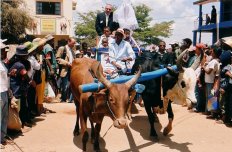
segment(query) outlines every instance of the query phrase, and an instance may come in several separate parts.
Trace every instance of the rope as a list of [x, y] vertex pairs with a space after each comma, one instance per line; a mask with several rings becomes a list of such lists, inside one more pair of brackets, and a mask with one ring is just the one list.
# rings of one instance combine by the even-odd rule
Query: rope
[[103, 136], [103, 139], [111, 128], [112, 128], [113, 124], [112, 124], [107, 130]]
[[116, 121], [116, 119], [117, 119], [110, 107], [109, 105], [109, 101], [107, 99], [106, 103], [110, 112]]
[[[10, 137], [7, 135], [7, 136], [13, 144], [9, 144], [12, 145], [16, 145], [17, 148], [22, 152], [24, 152], [16, 142], [14, 142], [14, 140]], [[16, 149], [16, 148], [15, 147], [15, 149]]]

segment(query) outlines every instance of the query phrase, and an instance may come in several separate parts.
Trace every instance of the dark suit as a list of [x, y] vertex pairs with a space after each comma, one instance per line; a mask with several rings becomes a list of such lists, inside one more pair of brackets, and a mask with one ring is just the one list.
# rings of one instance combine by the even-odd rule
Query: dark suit
[[[99, 36], [101, 36], [103, 34], [104, 28], [105, 26], [106, 28], [106, 17], [105, 12], [101, 12], [103, 13], [98, 13], [96, 18], [95, 27], [96, 30]], [[113, 31], [118, 29], [119, 28], [119, 24], [115, 22], [113, 22], [113, 13], [111, 12], [109, 16], [108, 23], [108, 27], [110, 27], [110, 30]]]

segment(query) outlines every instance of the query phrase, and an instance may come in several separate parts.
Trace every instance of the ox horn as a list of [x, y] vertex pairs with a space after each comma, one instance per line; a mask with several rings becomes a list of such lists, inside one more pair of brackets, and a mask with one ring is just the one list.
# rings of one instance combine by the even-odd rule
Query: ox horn
[[140, 65], [138, 71], [134, 77], [125, 83], [125, 84], [128, 88], [132, 88], [130, 87], [135, 84], [140, 76], [141, 74], [141, 70], [142, 72], [141, 68], [142, 69]]
[[183, 61], [183, 56], [187, 53], [188, 49], [184, 50], [177, 58], [177, 61], [176, 62], [177, 68], [180, 72], [183, 71], [182, 63]]
[[110, 88], [111, 84], [111, 82], [106, 79], [102, 74], [102, 70], [103, 71], [101, 66], [99, 62], [96, 73], [96, 77], [98, 78], [98, 82], [99, 80], [106, 88]]

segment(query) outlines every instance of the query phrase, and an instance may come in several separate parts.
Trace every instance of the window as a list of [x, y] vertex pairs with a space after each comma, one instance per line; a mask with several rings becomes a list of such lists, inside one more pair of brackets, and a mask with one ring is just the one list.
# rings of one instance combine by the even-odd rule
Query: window
[[37, 1], [36, 4], [36, 14], [49, 15], [61, 15], [61, 3], [59, 2], [43, 2]]

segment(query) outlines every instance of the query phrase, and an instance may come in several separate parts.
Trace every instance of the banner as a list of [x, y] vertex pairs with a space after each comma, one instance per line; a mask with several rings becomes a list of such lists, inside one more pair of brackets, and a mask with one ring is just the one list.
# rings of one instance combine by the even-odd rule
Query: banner
[[41, 19], [41, 34], [56, 34], [56, 19]]

